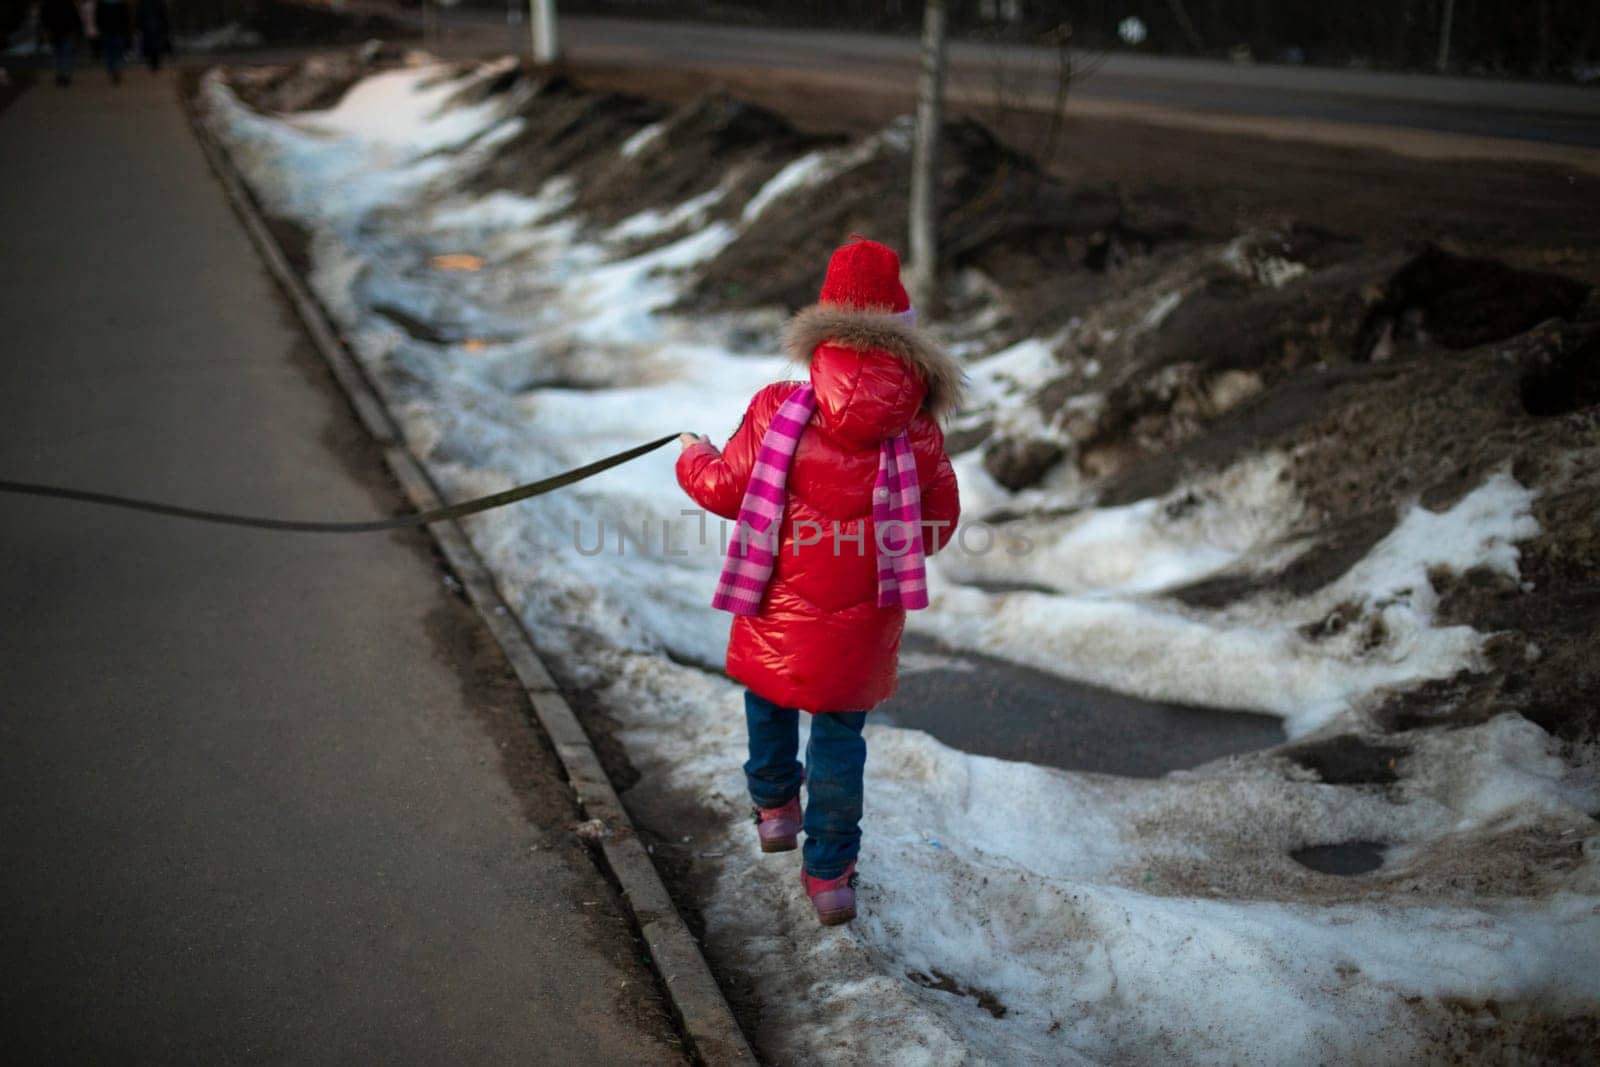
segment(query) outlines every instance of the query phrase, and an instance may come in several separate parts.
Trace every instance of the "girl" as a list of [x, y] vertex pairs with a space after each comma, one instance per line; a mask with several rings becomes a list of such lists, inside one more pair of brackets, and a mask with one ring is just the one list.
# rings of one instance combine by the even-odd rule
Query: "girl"
[[[946, 544], [960, 515], [957, 485], [937, 420], [958, 403], [960, 368], [916, 328], [893, 250], [859, 238], [833, 253], [818, 304], [799, 313], [785, 329], [785, 352], [809, 369], [809, 382], [778, 382], [758, 392], [724, 451], [697, 435], [685, 434], [676, 473], [680, 484], [701, 507], [737, 521], [714, 605], [735, 613], [727, 657], [728, 675], [744, 684], [749, 746], [745, 769], [762, 851], [792, 851], [802, 826], [799, 790], [807, 785], [802, 883], [824, 925], [846, 922], [855, 916], [854, 870], [860, 843], [866, 712], [893, 693], [905, 611], [927, 604], [923, 559]], [[804, 767], [797, 761], [799, 709], [813, 714]]]

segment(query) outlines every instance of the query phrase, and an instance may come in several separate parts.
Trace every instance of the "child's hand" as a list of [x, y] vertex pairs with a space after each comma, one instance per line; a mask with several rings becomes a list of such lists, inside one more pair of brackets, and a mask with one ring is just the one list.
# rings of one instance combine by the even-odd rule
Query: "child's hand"
[[680, 446], [685, 450], [689, 447], [697, 443], [709, 443], [709, 439], [702, 435], [686, 432], [679, 435]]

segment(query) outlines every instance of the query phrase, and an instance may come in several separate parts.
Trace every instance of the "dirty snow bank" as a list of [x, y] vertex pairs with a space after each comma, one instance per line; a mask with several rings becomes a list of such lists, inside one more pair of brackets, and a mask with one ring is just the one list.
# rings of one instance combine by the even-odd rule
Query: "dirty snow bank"
[[[1404, 885], [1407, 843], [1455, 835], [1469, 849], [1474, 832], [1499, 820], [1539, 818], [1576, 842], [1589, 832], [1582, 807], [1595, 799], [1594, 784], [1575, 780], [1536, 726], [1509, 717], [1460, 735], [1428, 758], [1439, 774], [1393, 798], [1286, 778], [1272, 765], [1252, 761], [1152, 782], [1068, 773], [959, 753], [916, 731], [869, 727], [870, 773], [863, 858], [863, 914], [850, 933], [817, 932], [788, 860], [729, 861], [707, 913], [714, 950], [732, 954], [763, 991], [763, 1033], [785, 1062], [1166, 1062], [1243, 1063], [1408, 1061], [1452, 1047], [1464, 1052], [1490, 1009], [1472, 1009], [1463, 1029], [1449, 1003], [1532, 1002], [1551, 1018], [1584, 1011], [1597, 994], [1594, 851], [1564, 890], [1542, 900], [1442, 899], [1420, 864], [1412, 876], [1424, 893], [1322, 901], [1286, 852], [1309, 843], [1376, 838], [1396, 842], [1395, 877]], [[645, 655], [620, 655], [596, 664], [607, 706], [635, 709], [623, 738], [645, 774], [665, 776], [723, 815], [727, 836], [695, 847], [740, 856], [749, 854], [738, 693], [727, 684]], [[1480, 1039], [1512, 1048], [1527, 1036], [1509, 1027]], [[946, 979], [948, 992], [926, 989], [927, 978]]]
[[[1292, 737], [1319, 728], [1384, 689], [1447, 676], [1478, 663], [1481, 635], [1469, 627], [1432, 625], [1437, 599], [1427, 573], [1437, 567], [1461, 574], [1477, 566], [1517, 578], [1517, 542], [1540, 532], [1530, 513], [1532, 494], [1503, 472], [1440, 515], [1413, 505], [1393, 532], [1341, 578], [1306, 598], [1263, 598], [1208, 612], [1124, 596], [1179, 586], [1236, 562], [1273, 523], [1252, 493], [1281, 492], [1278, 478], [1253, 467], [1228, 473], [1247, 499], [1225, 499], [1234, 528], [1217, 528], [1216, 491], [1204, 486], [1182, 490], [1182, 498], [1204, 500], [1180, 519], [1169, 519], [1162, 500], [1088, 512], [1045, 539], [1040, 521], [1011, 536], [1035, 545], [1014, 569], [1023, 580], [1040, 580], [1080, 595], [1022, 591], [995, 594], [951, 585], [939, 586], [933, 611], [913, 618], [912, 625], [957, 647], [975, 649], [1157, 700], [1262, 711], [1282, 716]], [[1330, 637], [1308, 636], [1306, 629], [1343, 606], [1362, 621]], [[1292, 503], [1283, 500], [1275, 511], [1280, 520], [1292, 516]], [[942, 571], [961, 569], [960, 558]]]
[[[704, 903], [711, 952], [752, 978], [762, 1002], [761, 1045], [779, 1062], [1332, 1062], [1527, 1054], [1548, 1028], [1600, 1004], [1600, 878], [1592, 819], [1600, 790], [1538, 727], [1511, 715], [1462, 731], [1408, 735], [1407, 773], [1390, 789], [1336, 787], [1268, 752], [1150, 781], [1068, 773], [959, 753], [916, 731], [871, 726], [862, 917], [848, 930], [819, 931], [798, 889], [794, 857], [754, 858], [740, 771], [743, 744], [739, 689], [692, 664], [718, 665], [728, 621], [705, 606], [721, 556], [673, 485], [670, 456], [656, 455], [565, 491], [470, 520], [470, 534], [534, 636], [620, 725], [620, 740], [646, 780], [692, 797], [721, 818], [711, 839], [693, 842], [705, 862], [728, 856]], [[516, 96], [458, 103], [491, 72], [420, 65], [372, 77], [331, 111], [270, 120], [243, 108], [216, 75], [203, 88], [210, 119], [265, 202], [312, 231], [313, 284], [400, 417], [408, 439], [453, 498], [504, 488], [689, 425], [723, 436], [737, 423], [749, 394], [785, 371], [772, 346], [745, 352], [731, 329], [662, 315], [700, 264], [739, 237], [739, 220], [713, 222], [644, 255], [628, 257], [629, 236], [688, 225], [709, 203], [627, 221], [605, 234], [570, 215], [571, 189], [556, 181], [533, 197], [453, 192], [516, 122]], [[1031, 518], [995, 526], [995, 550], [939, 559], [935, 603], [915, 624], [945, 641], [1142, 694], [1273, 711], [1300, 734], [1334, 723], [1356, 728], [1373, 694], [1473, 664], [1483, 638], [1468, 628], [1435, 626], [1428, 569], [1485, 567], [1516, 577], [1516, 542], [1534, 532], [1527, 491], [1502, 473], [1439, 514], [1417, 507], [1342, 580], [1307, 599], [1262, 595], [1213, 612], [1183, 608], [1160, 593], [1204, 576], [1279, 562], [1297, 505], [1276, 456], [1260, 455], [1160, 499], [1123, 508], [1087, 509], [1071, 484], [1030, 491]], [[1005, 415], [1050, 369], [1038, 347], [1021, 346], [980, 365], [980, 400]], [[1289, 859], [1295, 848], [1358, 840], [1389, 846], [1381, 876], [1330, 881]], [[853, 159], [847, 150], [778, 172], [762, 211]], [[995, 512], [1019, 501], [967, 461], [961, 471], [969, 511]], [[1529, 894], [1517, 842], [1564, 857]], [[1305, 629], [1336, 609], [1355, 621], [1317, 640]], [[474, 270], [440, 270], [436, 255], [472, 253]], [[617, 152], [669, 134], [646, 130]]]

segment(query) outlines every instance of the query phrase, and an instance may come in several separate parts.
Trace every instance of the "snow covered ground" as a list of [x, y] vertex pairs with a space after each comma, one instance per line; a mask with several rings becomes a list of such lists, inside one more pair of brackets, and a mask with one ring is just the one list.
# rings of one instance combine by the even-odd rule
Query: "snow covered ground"
[[[1269, 752], [1146, 781], [1065, 772], [960, 753], [915, 730], [870, 726], [862, 917], [849, 929], [819, 930], [799, 890], [795, 858], [754, 852], [739, 767], [743, 744], [739, 689], [715, 673], [729, 619], [706, 606], [720, 561], [715, 518], [703, 533], [662, 452], [566, 491], [469, 520], [470, 534], [538, 643], [605, 706], [635, 767], [720, 816], [722, 840], [696, 843], [728, 857], [704, 904], [712, 953], [753, 977], [762, 1003], [761, 1045], [781, 1062], [1396, 1062], [1538, 1052], [1549, 1033], [1600, 1005], [1600, 842], [1588, 813], [1600, 809], [1594, 757], [1573, 767], [1539, 727], [1511, 714], [1456, 732], [1417, 731], [1394, 786], [1337, 787]], [[666, 313], [692, 271], [737, 238], [741, 225], [852, 160], [850, 148], [797, 158], [729, 220], [705, 222], [716, 195], [600, 229], [571, 212], [572, 186], [554, 179], [536, 196], [463, 192], [464, 179], [519, 130], [526, 93], [462, 97], [506, 68], [420, 64], [369, 76], [330, 111], [269, 118], [245, 108], [216, 73], [202, 88], [209, 119], [266, 205], [310, 230], [313, 285], [398, 414], [413, 447], [455, 499], [504, 488], [682, 428], [726, 436], [759, 386], [789, 374], [773, 339], [752, 346], [726, 317], [707, 323]], [[1281, 565], [1299, 507], [1281, 455], [1258, 454], [1154, 501], [1096, 509], [1070, 480], [1012, 495], [969, 454], [957, 459], [971, 530], [934, 568], [935, 602], [912, 626], [942, 642], [1147, 697], [1277, 714], [1293, 738], [1361, 730], [1375, 695], [1474, 665], [1485, 635], [1435, 622], [1429, 570], [1483, 567], [1516, 578], [1519, 541], [1537, 533], [1528, 491], [1503, 471], [1439, 514], [1417, 506], [1343, 578], [1306, 598], [1263, 593], [1214, 611], [1187, 607], [1162, 593], [1204, 577]], [[971, 362], [975, 409], [1014, 419], [1049, 350], [1031, 341]], [[1388, 843], [1382, 873], [1355, 880], [1316, 875], [1288, 858], [1295, 848], [1352, 841]], [[1521, 835], [1583, 850], [1537, 886], [1500, 874]], [[666, 135], [658, 124], [615, 146], [621, 160], [652, 150]], [[641, 237], [689, 234], [630, 257]], [[1002, 509], [1032, 517], [987, 527], [980, 520]], [[1339, 632], [1313, 634], [1335, 612]]]

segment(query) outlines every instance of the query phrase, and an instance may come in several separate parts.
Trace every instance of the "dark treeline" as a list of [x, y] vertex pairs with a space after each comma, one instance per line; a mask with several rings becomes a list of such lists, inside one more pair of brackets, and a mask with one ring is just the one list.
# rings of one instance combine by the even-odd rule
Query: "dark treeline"
[[[184, 38], [232, 24], [255, 32], [262, 41], [272, 44], [342, 44], [374, 37], [396, 37], [400, 28], [380, 17], [364, 13], [355, 16], [339, 13], [323, 0], [167, 0], [171, 28], [181, 52]], [[29, 44], [30, 15], [36, 10], [38, 0], [0, 0], [0, 37], [9, 46]], [[484, 5], [504, 9], [504, 0], [497, 4]], [[136, 10], [140, 0], [127, 0]]]
[[[234, 22], [244, 25], [252, 25], [273, 5], [271, 0], [167, 0], [173, 33], [180, 34], [198, 33]], [[29, 16], [37, 7], [38, 0], [0, 0], [0, 34], [16, 34], [29, 25]], [[130, 0], [135, 9], [139, 0]], [[15, 38], [9, 44], [19, 43]]]
[[[1072, 40], [1086, 48], [1124, 48], [1116, 27], [1131, 15], [1143, 22], [1147, 35], [1138, 50], [1170, 54], [1432, 71], [1437, 65], [1446, 0], [948, 0], [952, 32], [964, 36], [1036, 37], [1066, 22], [1073, 29]], [[1456, 72], [1595, 80], [1600, 72], [1600, 0], [1455, 0], [1447, 68]], [[715, 20], [902, 31], [914, 31], [921, 17], [921, 0], [558, 0], [562, 11], [691, 17]], [[503, 0], [467, 0], [480, 6], [503, 6]]]

